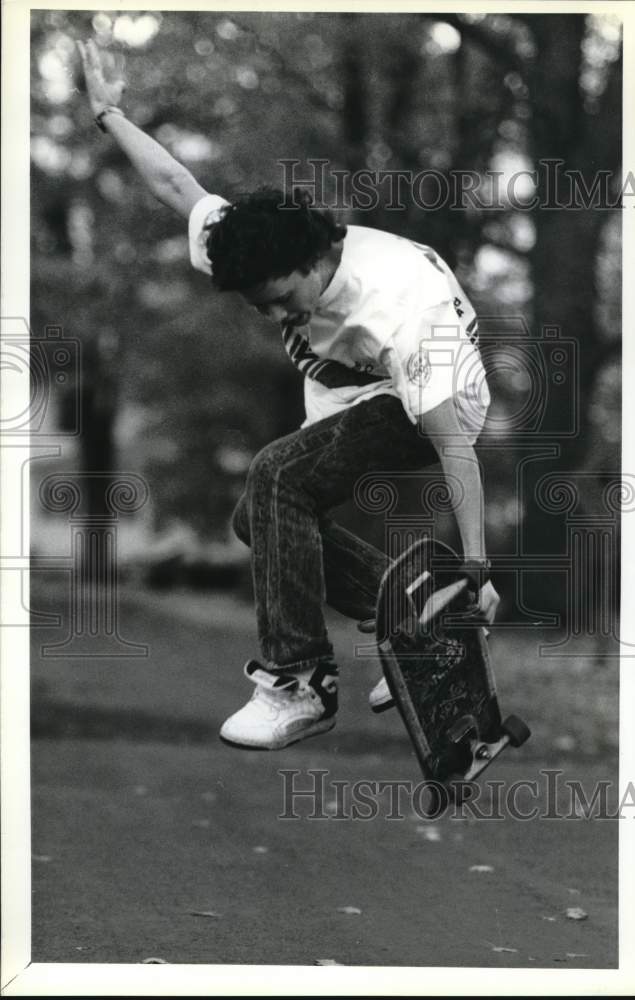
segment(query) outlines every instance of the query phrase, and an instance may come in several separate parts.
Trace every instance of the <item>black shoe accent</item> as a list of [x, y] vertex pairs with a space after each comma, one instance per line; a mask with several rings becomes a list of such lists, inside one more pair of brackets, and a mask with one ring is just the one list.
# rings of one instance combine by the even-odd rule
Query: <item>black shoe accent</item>
[[394, 707], [395, 706], [395, 702], [393, 698], [377, 705], [370, 706], [372, 712], [376, 714], [380, 714]]
[[318, 665], [313, 672], [308, 683], [313, 689], [321, 700], [325, 710], [324, 718], [330, 718], [337, 712], [338, 706], [338, 695], [336, 685], [334, 690], [329, 691], [324, 684], [326, 678], [336, 681], [338, 674], [338, 670], [335, 664], [330, 663], [323, 665]]

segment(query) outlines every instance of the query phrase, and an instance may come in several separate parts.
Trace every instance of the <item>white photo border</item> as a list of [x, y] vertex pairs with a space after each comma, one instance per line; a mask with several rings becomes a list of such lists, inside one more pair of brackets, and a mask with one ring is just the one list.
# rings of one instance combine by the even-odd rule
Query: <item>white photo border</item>
[[[20, 594], [13, 592], [7, 578], [23, 574], [2, 574], [2, 599], [5, 607], [0, 634], [2, 773], [2, 987], [5, 996], [256, 995], [421, 995], [422, 986], [429, 995], [630, 995], [635, 992], [635, 826], [632, 817], [620, 822], [620, 967], [612, 970], [349, 967], [324, 968], [273, 966], [248, 966], [77, 964], [32, 964], [30, 958], [29, 691], [28, 625], [9, 626], [11, 606], [21, 607]], [[31, 10], [110, 10], [95, 3], [7, 0], [3, 5], [2, 100], [3, 143], [2, 148], [2, 317], [29, 316], [29, 67]], [[635, 124], [635, 2], [589, 2], [545, 0], [403, 2], [362, 2], [279, 3], [193, 2], [175, 8], [155, 0], [139, 3], [117, 0], [116, 11], [242, 11], [270, 9], [276, 11], [434, 12], [537, 13], [552, 12], [614, 14], [624, 23], [624, 174], [635, 167], [635, 138], [627, 123]], [[635, 778], [635, 728], [631, 720], [635, 697], [635, 678], [631, 659], [622, 662], [620, 681], [620, 790]], [[8, 551], [7, 527], [24, 516], [24, 543], [28, 544], [28, 510], [16, 511], [22, 496], [20, 447], [2, 448], [2, 553]], [[622, 639], [635, 644], [635, 522], [624, 517], [622, 536]], [[631, 331], [635, 317], [635, 246], [634, 205], [624, 210], [623, 251], [623, 284], [623, 331]], [[635, 469], [635, 392], [623, 394], [623, 469]], [[29, 404], [29, 381], [6, 380], [3, 373], [2, 413], [22, 412]], [[635, 370], [635, 336], [623, 336], [623, 385]]]

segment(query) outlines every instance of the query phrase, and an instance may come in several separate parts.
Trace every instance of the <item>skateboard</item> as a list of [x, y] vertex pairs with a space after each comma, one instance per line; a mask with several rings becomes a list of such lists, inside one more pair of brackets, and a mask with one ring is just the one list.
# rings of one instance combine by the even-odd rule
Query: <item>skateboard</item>
[[488, 647], [486, 631], [474, 614], [473, 596], [468, 579], [460, 574], [460, 560], [450, 547], [425, 537], [407, 549], [385, 572], [378, 594], [376, 625], [379, 653], [388, 686], [400, 712], [425, 778], [431, 782], [431, 792], [445, 790], [450, 801], [464, 801], [474, 791], [470, 783], [509, 745], [519, 747], [530, 737], [530, 731], [523, 721], [512, 714], [502, 722]]

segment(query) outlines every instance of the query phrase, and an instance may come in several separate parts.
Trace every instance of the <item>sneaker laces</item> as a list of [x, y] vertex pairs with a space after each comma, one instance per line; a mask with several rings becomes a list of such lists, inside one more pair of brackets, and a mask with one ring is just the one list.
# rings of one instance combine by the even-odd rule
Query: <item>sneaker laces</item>
[[256, 687], [252, 697], [256, 699], [261, 699], [269, 703], [278, 702], [281, 694], [292, 694], [298, 689], [299, 681], [293, 676], [268, 670], [255, 660], [250, 660], [245, 664], [244, 671], [245, 675]]

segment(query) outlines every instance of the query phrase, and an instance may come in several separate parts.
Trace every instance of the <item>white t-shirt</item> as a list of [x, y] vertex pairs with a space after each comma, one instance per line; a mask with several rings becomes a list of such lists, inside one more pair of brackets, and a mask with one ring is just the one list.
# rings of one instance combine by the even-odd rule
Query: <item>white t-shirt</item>
[[[428, 247], [380, 230], [348, 225], [341, 262], [306, 327], [285, 329], [282, 340], [293, 362], [305, 375], [306, 423], [312, 423], [381, 393], [399, 397], [411, 422], [449, 398], [456, 397], [458, 414], [469, 439], [474, 441], [482, 429], [490, 400], [485, 374], [477, 345], [477, 320], [472, 307], [448, 266]], [[190, 258], [194, 267], [211, 275], [206, 249], [207, 227], [217, 221], [226, 200], [210, 194], [194, 205], [189, 222]]]

